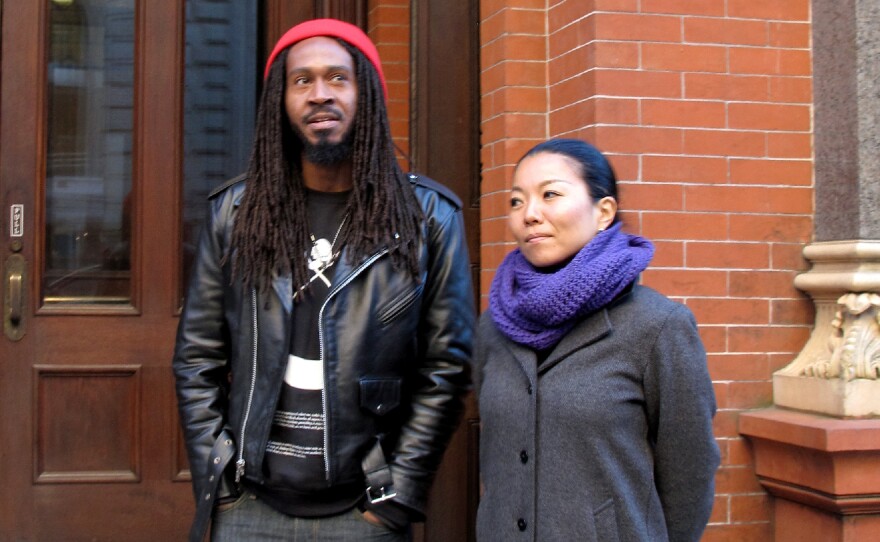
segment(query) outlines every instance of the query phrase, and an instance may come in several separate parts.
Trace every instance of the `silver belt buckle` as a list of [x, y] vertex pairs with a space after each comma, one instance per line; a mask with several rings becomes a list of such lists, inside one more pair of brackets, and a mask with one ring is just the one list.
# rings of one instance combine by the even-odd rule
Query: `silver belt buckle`
[[375, 491], [371, 486], [366, 489], [366, 495], [372, 505], [378, 503], [394, 498], [396, 496], [396, 492], [394, 492], [387, 494], [384, 486], [380, 487]]

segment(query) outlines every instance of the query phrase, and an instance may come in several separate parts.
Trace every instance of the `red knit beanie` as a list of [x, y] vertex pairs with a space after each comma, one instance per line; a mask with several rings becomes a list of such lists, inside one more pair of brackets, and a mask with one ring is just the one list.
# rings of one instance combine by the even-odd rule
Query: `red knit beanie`
[[286, 48], [298, 42], [311, 37], [324, 36], [339, 38], [360, 50], [374, 66], [381, 82], [386, 98], [388, 94], [387, 86], [381, 66], [380, 58], [376, 47], [367, 35], [357, 26], [340, 20], [325, 18], [311, 20], [298, 24], [287, 31], [279, 40], [268, 58], [264, 75], [264, 80], [268, 76], [271, 65], [280, 52]]

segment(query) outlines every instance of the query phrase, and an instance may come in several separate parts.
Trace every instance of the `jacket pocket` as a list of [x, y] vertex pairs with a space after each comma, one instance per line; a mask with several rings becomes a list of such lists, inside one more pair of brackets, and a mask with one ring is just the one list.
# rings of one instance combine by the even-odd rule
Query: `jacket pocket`
[[609, 499], [593, 510], [593, 517], [597, 535], [597, 540], [604, 541], [615, 541], [619, 540], [618, 535], [615, 510], [613, 499]]
[[365, 377], [360, 380], [360, 407], [373, 414], [379, 416], [385, 415], [397, 408], [400, 402], [401, 388], [401, 378], [391, 377]]
[[377, 317], [382, 326], [386, 327], [400, 315], [413, 306], [423, 290], [423, 285], [420, 285], [396, 297], [389, 302], [378, 309]]

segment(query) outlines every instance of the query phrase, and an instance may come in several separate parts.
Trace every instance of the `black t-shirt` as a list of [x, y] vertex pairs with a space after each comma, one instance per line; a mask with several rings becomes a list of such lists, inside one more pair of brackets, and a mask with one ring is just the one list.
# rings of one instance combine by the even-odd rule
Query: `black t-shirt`
[[[329, 266], [312, 263], [310, 267], [311, 282], [306, 289], [297, 293], [293, 310], [289, 359], [270, 434], [265, 457], [266, 486], [251, 488], [269, 504], [285, 514], [304, 517], [323, 516], [341, 512], [354, 506], [363, 496], [363, 483], [330, 487], [326, 478], [325, 457], [324, 367], [319, 334], [320, 311], [332, 287], [336, 267], [334, 259]], [[307, 191], [307, 204], [310, 230], [314, 241], [325, 239], [324, 247], [331, 246], [330, 254], [337, 255], [341, 249], [337, 239], [342, 228], [349, 192], [335, 193]]]

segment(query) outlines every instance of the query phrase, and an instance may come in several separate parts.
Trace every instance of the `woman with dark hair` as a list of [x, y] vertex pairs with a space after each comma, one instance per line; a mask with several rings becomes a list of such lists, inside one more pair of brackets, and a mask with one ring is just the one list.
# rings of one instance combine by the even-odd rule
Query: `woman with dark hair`
[[477, 538], [481, 541], [696, 541], [701, 535], [711, 513], [719, 451], [712, 433], [715, 400], [704, 351], [693, 316], [687, 308], [638, 283], [654, 252], [650, 241], [624, 232], [617, 216], [618, 202], [615, 173], [604, 155], [592, 145], [576, 139], [554, 139], [535, 146], [519, 161], [514, 172], [507, 223], [518, 245], [500, 264], [490, 290], [489, 309], [479, 321], [474, 369], [482, 427], [480, 457], [484, 489], [478, 513]]

